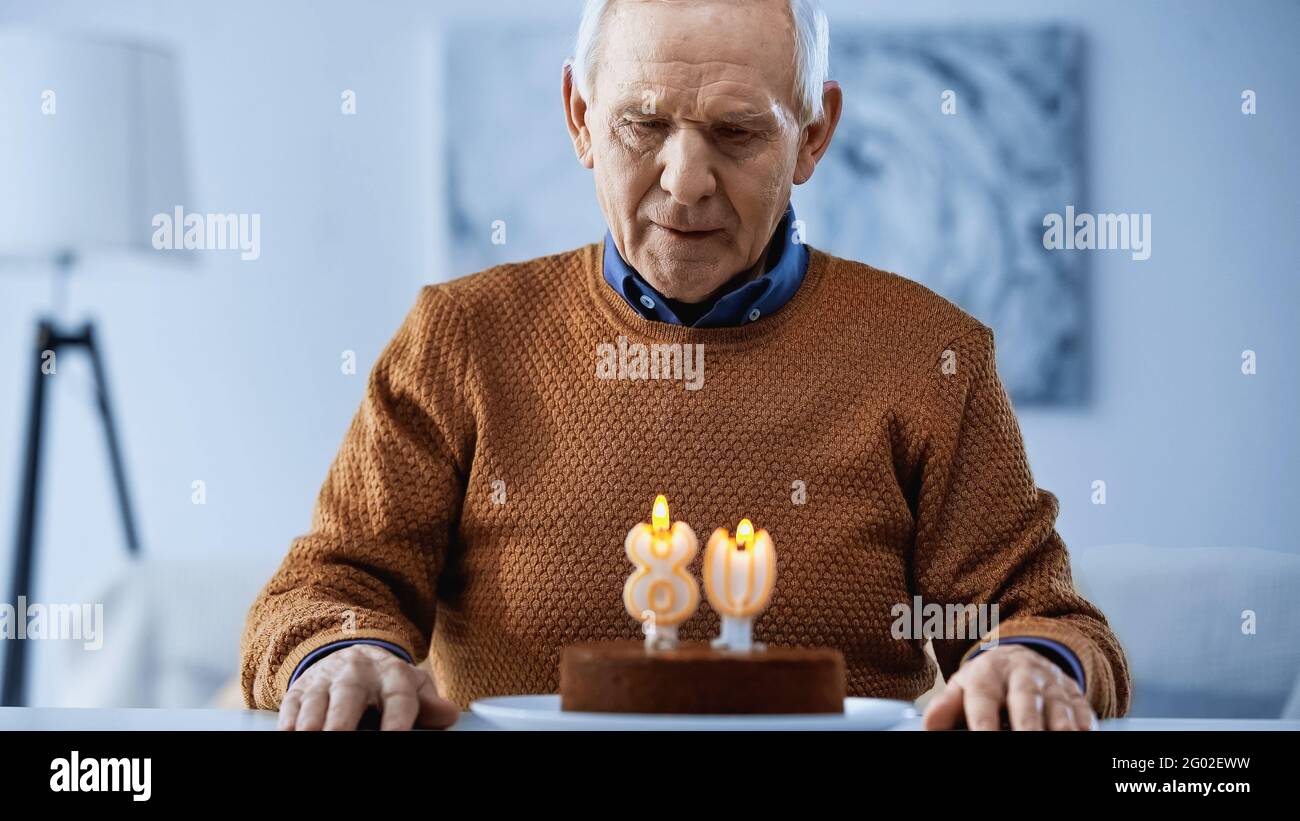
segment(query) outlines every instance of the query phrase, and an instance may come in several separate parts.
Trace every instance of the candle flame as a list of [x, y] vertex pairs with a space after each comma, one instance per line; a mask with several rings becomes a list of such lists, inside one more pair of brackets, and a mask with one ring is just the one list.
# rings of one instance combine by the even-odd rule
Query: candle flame
[[753, 546], [754, 536], [753, 524], [746, 518], [741, 520], [737, 527], [736, 536], [736, 540], [739, 550], [745, 550]]
[[652, 527], [655, 532], [666, 532], [669, 528], [669, 510], [668, 503], [665, 496], [661, 494], [656, 499], [653, 506], [652, 517]]

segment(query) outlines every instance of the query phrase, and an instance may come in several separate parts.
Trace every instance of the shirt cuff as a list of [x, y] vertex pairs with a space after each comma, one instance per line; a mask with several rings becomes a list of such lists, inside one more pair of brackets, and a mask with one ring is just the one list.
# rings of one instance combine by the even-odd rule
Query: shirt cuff
[[409, 663], [414, 662], [404, 649], [392, 643], [375, 639], [355, 639], [334, 642], [323, 646], [307, 655], [297, 666], [289, 681], [289, 688], [308, 666], [331, 653], [349, 646], [360, 644], [377, 646], [391, 651]]
[[1000, 644], [1020, 644], [1028, 646], [1046, 656], [1067, 672], [1073, 675], [1079, 686], [1081, 693], [1086, 693], [1086, 679], [1083, 668], [1076, 655], [1066, 646], [1050, 639], [1030, 636], [1013, 636], [998, 639], [996, 643], [985, 645], [974, 651], [967, 660], [973, 659], [981, 653]]

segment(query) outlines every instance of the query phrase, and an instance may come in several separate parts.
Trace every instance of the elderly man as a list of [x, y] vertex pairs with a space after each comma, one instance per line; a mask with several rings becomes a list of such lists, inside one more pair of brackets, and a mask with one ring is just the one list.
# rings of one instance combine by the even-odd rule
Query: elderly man
[[[243, 687], [248, 704], [280, 711], [284, 729], [353, 729], [367, 708], [379, 708], [383, 728], [448, 727], [471, 700], [492, 695], [556, 691], [560, 648], [578, 641], [638, 637], [619, 595], [628, 571], [621, 537], [661, 491], [674, 501], [674, 514], [704, 533], [748, 515], [771, 531], [779, 546], [780, 576], [769, 608], [755, 625], [756, 638], [774, 645], [831, 646], [843, 651], [852, 695], [915, 699], [933, 686], [936, 662], [947, 686], [927, 707], [925, 726], [989, 728], [1080, 730], [1127, 710], [1130, 686], [1124, 653], [1101, 613], [1074, 590], [1065, 546], [1054, 529], [1058, 501], [1033, 483], [1016, 420], [996, 372], [991, 331], [960, 309], [907, 279], [807, 247], [789, 205], [791, 188], [808, 180], [830, 144], [842, 107], [842, 89], [828, 80], [826, 19], [813, 0], [589, 0], [563, 81], [564, 114], [579, 162], [591, 171], [609, 230], [604, 242], [427, 287], [373, 368], [361, 406], [321, 490], [310, 532], [300, 537], [249, 613], [243, 644]], [[916, 635], [897, 614], [919, 603], [995, 609], [1000, 623], [991, 643], [960, 629]], [[627, 350], [676, 345], [704, 370], [694, 384], [625, 362]], [[680, 628], [684, 640], [716, 636], [719, 617], [706, 607]], [[617, 368], [602, 359], [609, 350], [621, 351]], [[416, 665], [428, 655], [436, 680]]]

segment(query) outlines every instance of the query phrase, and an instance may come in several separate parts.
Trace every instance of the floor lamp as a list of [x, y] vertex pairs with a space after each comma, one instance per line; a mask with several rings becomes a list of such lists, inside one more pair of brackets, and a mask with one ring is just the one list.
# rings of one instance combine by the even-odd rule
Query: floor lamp
[[[53, 34], [26, 28], [0, 28], [0, 266], [5, 273], [49, 269], [60, 292], [84, 259], [103, 260], [110, 269], [121, 251], [175, 258], [176, 254], [152, 248], [152, 218], [184, 203], [183, 155], [174, 64], [167, 52], [142, 45]], [[49, 394], [56, 386], [58, 368], [48, 369], [48, 362], [74, 350], [88, 355], [95, 384], [95, 394], [127, 551], [136, 556], [141, 548], [95, 323], [86, 321], [71, 326], [50, 314], [37, 320], [35, 347], [23, 358], [31, 383], [23, 449], [10, 600], [16, 608], [33, 591], [33, 571], [37, 555], [43, 454], [49, 430], [46, 421]], [[28, 640], [6, 640], [0, 705], [20, 706], [26, 703]]]

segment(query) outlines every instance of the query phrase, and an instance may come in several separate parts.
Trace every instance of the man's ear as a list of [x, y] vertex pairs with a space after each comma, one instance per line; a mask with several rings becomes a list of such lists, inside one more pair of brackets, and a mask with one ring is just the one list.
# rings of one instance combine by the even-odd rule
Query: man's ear
[[565, 61], [562, 71], [562, 90], [566, 122], [579, 162], [588, 169], [593, 169], [592, 146], [591, 135], [586, 123], [587, 103], [582, 97], [573, 78], [573, 66], [571, 61]]
[[823, 86], [823, 115], [821, 120], [806, 127], [797, 158], [793, 180], [794, 184], [801, 185], [810, 179], [816, 166], [828, 149], [842, 112], [842, 91], [837, 81], [826, 81]]

